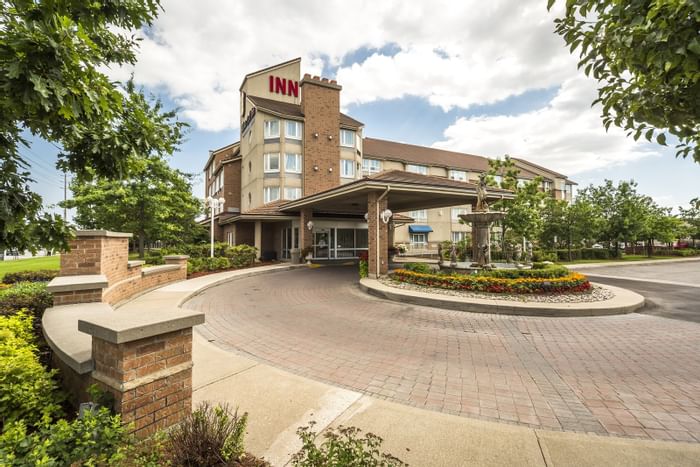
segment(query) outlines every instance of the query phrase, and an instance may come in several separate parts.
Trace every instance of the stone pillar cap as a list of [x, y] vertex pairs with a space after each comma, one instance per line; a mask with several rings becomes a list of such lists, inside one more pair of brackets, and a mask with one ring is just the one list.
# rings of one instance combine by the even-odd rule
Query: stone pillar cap
[[79, 230], [74, 233], [78, 237], [95, 237], [93, 236], [102, 237], [116, 237], [129, 238], [133, 237], [133, 233], [114, 232], [106, 230]]

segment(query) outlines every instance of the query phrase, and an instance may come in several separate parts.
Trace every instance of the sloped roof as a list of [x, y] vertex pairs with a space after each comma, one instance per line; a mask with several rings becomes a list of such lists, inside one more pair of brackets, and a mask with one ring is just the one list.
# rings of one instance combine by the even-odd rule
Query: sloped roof
[[[363, 145], [363, 153], [365, 157], [393, 160], [424, 165], [440, 166], [448, 168], [463, 169], [479, 172], [485, 172], [489, 170], [489, 158], [481, 156], [397, 142], [373, 138], [364, 138]], [[538, 174], [520, 167], [520, 177], [531, 179], [535, 178]]]
[[[250, 101], [259, 109], [283, 116], [298, 119], [303, 119], [304, 115], [301, 109], [301, 105], [283, 102], [256, 96], [247, 96]], [[363, 123], [358, 121], [347, 115], [340, 113], [340, 125], [355, 128], [363, 127]]]

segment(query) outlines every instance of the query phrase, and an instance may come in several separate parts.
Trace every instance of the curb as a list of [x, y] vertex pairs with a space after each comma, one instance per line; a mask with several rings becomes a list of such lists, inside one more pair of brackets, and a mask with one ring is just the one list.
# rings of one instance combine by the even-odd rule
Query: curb
[[589, 263], [571, 264], [563, 265], [567, 268], [572, 270], [592, 268], [613, 267], [633, 266], [637, 265], [641, 266], [645, 265], [660, 264], [678, 263], [700, 261], [700, 257], [683, 258], [674, 258], [655, 260], [627, 261], [602, 262], [600, 263]]
[[399, 302], [416, 305], [468, 312], [526, 316], [563, 317], [604, 316], [631, 313], [643, 307], [645, 303], [644, 297], [634, 292], [622, 288], [600, 284], [594, 284], [614, 291], [615, 297], [609, 300], [598, 302], [568, 303], [556, 304], [532, 302], [515, 303], [511, 301], [501, 300], [472, 299], [439, 295], [399, 289], [387, 286], [374, 279], [362, 278], [359, 284], [361, 290], [373, 296]]

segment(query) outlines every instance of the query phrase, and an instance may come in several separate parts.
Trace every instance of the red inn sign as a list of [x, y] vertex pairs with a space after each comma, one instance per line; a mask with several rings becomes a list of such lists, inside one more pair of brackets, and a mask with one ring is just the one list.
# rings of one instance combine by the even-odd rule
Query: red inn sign
[[274, 93], [291, 96], [298, 97], [299, 90], [299, 86], [298, 82], [288, 79], [277, 77], [271, 75], [269, 78], [269, 92]]

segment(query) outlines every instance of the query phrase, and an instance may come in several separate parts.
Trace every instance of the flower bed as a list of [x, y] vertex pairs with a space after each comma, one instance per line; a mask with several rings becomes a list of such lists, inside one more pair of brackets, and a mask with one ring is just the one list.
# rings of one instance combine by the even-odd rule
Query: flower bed
[[482, 275], [450, 274], [437, 274], [416, 272], [403, 269], [399, 269], [393, 272], [390, 276], [393, 280], [425, 286], [453, 290], [459, 290], [490, 293], [511, 294], [556, 294], [585, 292], [591, 290], [591, 285], [586, 276], [579, 273], [573, 272], [561, 277], [543, 278], [524, 277], [520, 278], [505, 278]]

